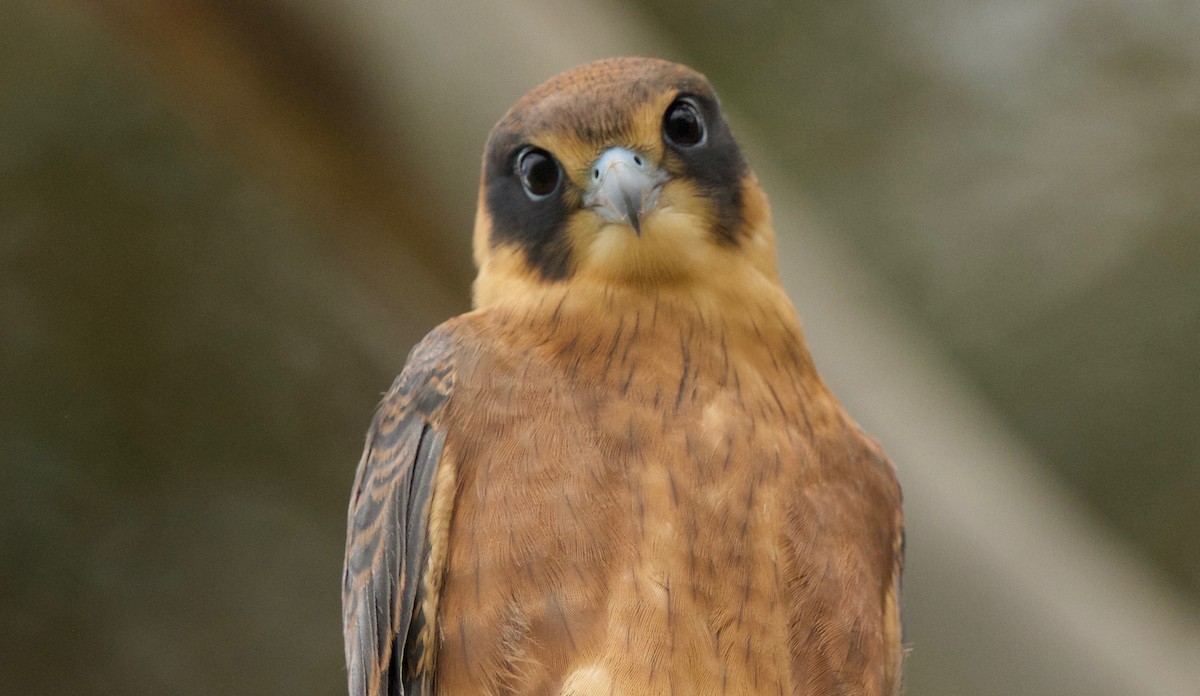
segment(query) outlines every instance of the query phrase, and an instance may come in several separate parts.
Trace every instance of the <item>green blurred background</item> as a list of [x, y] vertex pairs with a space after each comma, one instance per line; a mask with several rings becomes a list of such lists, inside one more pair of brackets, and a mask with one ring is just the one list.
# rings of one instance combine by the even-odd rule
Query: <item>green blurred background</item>
[[[786, 256], [814, 264], [806, 239], [835, 245], [868, 285], [812, 271], [788, 287], [819, 285], [847, 307], [886, 314], [851, 351], [832, 342], [840, 315], [797, 295], [819, 361], [846, 402], [896, 457], [903, 482], [910, 467], [909, 694], [1171, 693], [1200, 661], [1200, 4], [1159, 0], [736, 2], [560, 3], [532, 0], [441, 7], [375, 0], [230, 2], [221, 0], [2, 2], [0, 33], [0, 692], [52, 694], [311, 694], [343, 691], [338, 582], [349, 484], [372, 408], [417, 338], [469, 304], [469, 242], [485, 130], [531, 85], [580, 61], [617, 53], [651, 54], [691, 63], [714, 81], [774, 201], [811, 222], [804, 230], [779, 228]], [[1096, 554], [1046, 525], [1043, 554], [993, 555], [994, 568], [969, 560], [986, 544], [954, 539], [929, 511], [957, 493], [924, 494], [922, 480], [952, 480], [903, 457], [906, 441], [940, 443], [919, 421], [926, 404], [946, 398], [941, 383], [981, 404], [974, 427], [1012, 439], [1028, 456], [1041, 515], [1099, 540]], [[1073, 549], [1089, 602], [1126, 606], [1136, 629], [1112, 619], [1115, 642], [1137, 630], [1176, 650], [1154, 669], [1165, 685], [1140, 682], [1137, 660], [1114, 666], [1075, 606], [1040, 592], [1038, 558], [1055, 557], [1055, 544]], [[885, 399], [854, 379], [894, 356], [892, 321], [914, 337], [938, 377], [902, 394], [914, 421], [871, 419]], [[989, 447], [959, 462], [965, 470], [1009, 475]], [[987, 511], [990, 529], [1025, 517], [1012, 495]], [[1048, 655], [1020, 644], [1049, 634], [1078, 651]], [[1015, 620], [1007, 606], [1025, 606], [1036, 619]]]

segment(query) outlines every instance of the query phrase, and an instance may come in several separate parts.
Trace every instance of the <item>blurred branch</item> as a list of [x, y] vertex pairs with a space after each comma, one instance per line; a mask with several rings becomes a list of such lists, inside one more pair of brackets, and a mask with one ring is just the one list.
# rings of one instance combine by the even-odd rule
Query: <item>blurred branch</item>
[[402, 151], [399, 125], [385, 124], [349, 62], [335, 50], [330, 39], [278, 3], [223, 0], [174, 0], [165, 4], [148, 0], [75, 0], [100, 16], [139, 60], [144, 61], [157, 82], [213, 140], [245, 160], [260, 176], [283, 193], [315, 207], [314, 212], [331, 216], [350, 238], [339, 240], [376, 272], [386, 274], [382, 236], [397, 238], [416, 264], [435, 269], [447, 287], [465, 288], [474, 274], [469, 258], [442, 243], [447, 235]]

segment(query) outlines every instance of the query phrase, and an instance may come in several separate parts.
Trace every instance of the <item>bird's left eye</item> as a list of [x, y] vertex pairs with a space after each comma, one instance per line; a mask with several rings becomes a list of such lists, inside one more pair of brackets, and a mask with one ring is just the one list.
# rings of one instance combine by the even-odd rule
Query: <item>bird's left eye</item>
[[529, 147], [522, 151], [518, 157], [517, 168], [521, 182], [528, 196], [534, 200], [540, 200], [552, 194], [558, 187], [560, 176], [560, 170], [558, 164], [548, 152], [539, 148]]
[[694, 103], [689, 98], [681, 98], [674, 101], [668, 108], [663, 117], [663, 132], [667, 140], [677, 146], [688, 148], [702, 144], [705, 138], [705, 126], [702, 116]]

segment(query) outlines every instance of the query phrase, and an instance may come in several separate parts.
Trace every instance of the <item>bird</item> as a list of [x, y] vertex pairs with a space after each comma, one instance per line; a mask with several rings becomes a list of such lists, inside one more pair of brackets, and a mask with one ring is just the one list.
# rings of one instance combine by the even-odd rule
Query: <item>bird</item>
[[612, 58], [586, 64], [553, 77], [520, 98], [487, 135], [474, 228], [473, 309], [438, 326], [417, 344], [375, 412], [351, 491], [342, 594], [348, 685], [351, 696], [410, 695], [880, 695], [900, 693], [903, 657], [900, 599], [904, 538], [901, 493], [894, 465], [837, 401], [815, 369], [795, 310], [780, 282], [769, 202], [733, 136], [710, 81], [690, 67], [652, 58]]

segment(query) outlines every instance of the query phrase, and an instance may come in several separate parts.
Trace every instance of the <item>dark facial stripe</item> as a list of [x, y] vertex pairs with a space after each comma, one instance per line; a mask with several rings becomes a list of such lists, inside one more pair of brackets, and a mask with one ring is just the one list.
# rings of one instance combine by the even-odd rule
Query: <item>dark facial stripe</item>
[[563, 188], [569, 184], [564, 181], [557, 192], [541, 200], [530, 200], [515, 172], [515, 159], [522, 142], [514, 135], [498, 134], [491, 143], [485, 167], [486, 206], [492, 220], [492, 235], [489, 241], [493, 247], [516, 244], [523, 252], [530, 267], [547, 280], [559, 280], [569, 276], [571, 267], [571, 254], [570, 243], [563, 231], [569, 211], [563, 196]]
[[734, 244], [738, 243], [737, 234], [742, 222], [741, 182], [747, 172], [747, 165], [714, 97], [701, 95], [689, 95], [701, 110], [707, 129], [707, 141], [699, 147], [679, 147], [665, 140], [666, 168], [674, 177], [692, 181], [699, 187], [701, 195], [714, 202], [716, 210], [716, 228], [712, 231], [722, 243]]

